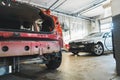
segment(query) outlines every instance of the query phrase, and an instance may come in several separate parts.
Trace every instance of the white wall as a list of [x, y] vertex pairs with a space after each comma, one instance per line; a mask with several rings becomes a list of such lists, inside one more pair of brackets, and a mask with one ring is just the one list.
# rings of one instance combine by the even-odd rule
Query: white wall
[[90, 31], [91, 27], [90, 29], [91, 25], [91, 24], [89, 20], [81, 19], [82, 18], [73, 17], [61, 14], [56, 13], [52, 13], [54, 14], [58, 17], [60, 22], [63, 23], [65, 23], [69, 29], [67, 32], [64, 32], [63, 30], [63, 36], [65, 44], [66, 43], [72, 40], [80, 39], [87, 35], [88, 35], [91, 30]]
[[117, 8], [120, 8], [120, 0], [115, 0], [113, 1], [112, 2], [112, 15], [114, 16], [120, 14], [120, 9]]
[[99, 23], [97, 19], [95, 22], [91, 22], [91, 28], [90, 26], [91, 30], [90, 28], [90, 33], [99, 32], [100, 31], [99, 28]]

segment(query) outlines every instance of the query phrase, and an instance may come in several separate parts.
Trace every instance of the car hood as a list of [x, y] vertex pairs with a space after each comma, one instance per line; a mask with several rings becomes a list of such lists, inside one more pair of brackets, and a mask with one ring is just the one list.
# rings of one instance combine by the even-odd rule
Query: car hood
[[79, 42], [94, 42], [94, 40], [101, 38], [99, 37], [88, 37], [90, 38], [85, 38], [76, 40], [69, 42], [71, 43], [76, 42], [74, 43]]

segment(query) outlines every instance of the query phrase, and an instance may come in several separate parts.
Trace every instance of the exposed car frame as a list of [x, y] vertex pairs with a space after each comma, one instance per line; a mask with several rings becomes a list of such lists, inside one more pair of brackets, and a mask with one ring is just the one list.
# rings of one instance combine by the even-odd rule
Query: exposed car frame
[[[12, 0], [1, 0], [0, 3], [0, 45], [0, 75], [3, 75], [8, 73], [12, 73], [19, 72], [20, 70], [20, 65], [23, 64], [29, 64], [36, 63], [40, 64], [41, 63], [46, 65], [48, 69], [56, 69], [60, 66], [62, 59], [61, 48], [63, 47], [62, 34], [61, 30], [61, 26], [58, 20], [58, 18], [50, 13], [50, 10], [43, 10], [31, 5], [24, 3], [16, 2]], [[39, 24], [41, 21], [42, 20], [43, 20], [42, 22], [46, 21], [44, 24], [44, 30], [43, 28], [41, 32], [41, 26], [40, 28]], [[48, 23], [48, 24], [46, 23], [47, 21]], [[40, 20], [40, 21], [36, 21], [39, 20]]]

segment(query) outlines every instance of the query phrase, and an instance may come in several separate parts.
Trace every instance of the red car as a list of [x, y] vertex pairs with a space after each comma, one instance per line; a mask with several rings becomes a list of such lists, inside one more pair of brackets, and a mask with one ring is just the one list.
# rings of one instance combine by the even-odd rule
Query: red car
[[[18, 72], [20, 69], [20, 64], [40, 63], [42, 63], [46, 64], [47, 68], [51, 69], [55, 69], [59, 67], [61, 63], [62, 58], [61, 49], [63, 47], [62, 34], [60, 31], [60, 27], [61, 27], [58, 20], [56, 16], [52, 15], [51, 15], [49, 10], [43, 10], [25, 3], [16, 2], [13, 0], [1, 0], [0, 3], [0, 45], [0, 68], [2, 68], [0, 72], [0, 75], [2, 75], [9, 72], [10, 69], [11, 71], [10, 72]], [[3, 71], [4, 68], [4, 73]]]

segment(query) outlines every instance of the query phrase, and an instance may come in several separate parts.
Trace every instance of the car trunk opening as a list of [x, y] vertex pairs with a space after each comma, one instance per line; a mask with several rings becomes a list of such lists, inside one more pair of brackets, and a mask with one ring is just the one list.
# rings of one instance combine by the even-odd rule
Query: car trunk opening
[[[4, 0], [2, 1], [0, 1], [0, 12], [1, 10], [0, 15], [0, 30], [21, 31], [37, 32], [41, 32], [39, 31], [46, 32], [50, 32], [54, 29], [54, 24], [53, 19], [49, 16], [43, 13], [42, 10], [39, 9], [35, 7], [25, 3], [16, 2], [10, 1], [7, 3], [5, 3]], [[4, 4], [2, 3], [4, 2]], [[52, 30], [51, 29], [52, 27]]]

